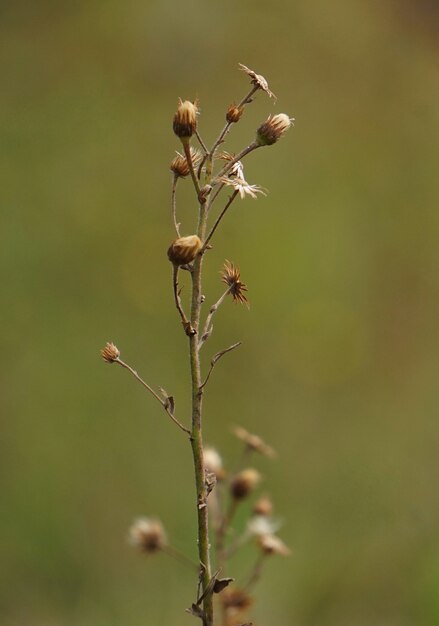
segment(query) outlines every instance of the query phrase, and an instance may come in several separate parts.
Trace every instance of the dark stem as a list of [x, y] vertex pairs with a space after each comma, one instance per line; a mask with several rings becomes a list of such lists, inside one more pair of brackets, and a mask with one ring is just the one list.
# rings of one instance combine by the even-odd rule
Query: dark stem
[[176, 231], [177, 237], [181, 237], [179, 228], [180, 224], [178, 222], [177, 224], [176, 211], [176, 190], [178, 179], [178, 177], [175, 173], [174, 175], [172, 187], [171, 203], [172, 209], [172, 214], [174, 225]]
[[220, 214], [217, 218], [208, 235], [203, 245], [201, 252], [204, 252], [211, 239], [220, 223], [228, 209], [236, 197], [239, 192], [235, 190], [230, 197], [224, 208]]

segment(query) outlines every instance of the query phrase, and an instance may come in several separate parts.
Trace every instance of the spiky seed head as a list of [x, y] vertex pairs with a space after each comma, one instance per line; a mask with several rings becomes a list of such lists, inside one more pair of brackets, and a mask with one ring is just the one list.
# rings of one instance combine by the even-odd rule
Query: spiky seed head
[[104, 361], [111, 363], [115, 362], [120, 356], [120, 352], [116, 346], [111, 342], [107, 342], [105, 346], [101, 351], [101, 355]]
[[135, 520], [129, 530], [129, 540], [131, 544], [138, 548], [143, 552], [150, 553], [154, 553], [163, 549], [166, 545], [166, 535], [162, 523], [157, 519], [143, 517]]
[[243, 113], [244, 109], [243, 105], [239, 107], [234, 104], [231, 104], [228, 108], [226, 115], [226, 121], [229, 123], [237, 123], [240, 119]]
[[237, 500], [243, 499], [250, 495], [259, 483], [261, 479], [260, 473], [255, 468], [248, 468], [241, 471], [233, 477], [230, 487], [232, 497]]
[[231, 296], [235, 302], [239, 302], [248, 305], [248, 301], [246, 297], [245, 292], [248, 290], [246, 285], [241, 280], [240, 272], [239, 268], [232, 263], [226, 260], [221, 273], [222, 281], [229, 287]]
[[[170, 165], [171, 170], [175, 176], [183, 178], [187, 177], [190, 173], [190, 168], [186, 156], [182, 155], [177, 152], [177, 156], [173, 159]], [[203, 158], [201, 153], [197, 150], [191, 146], [190, 148], [191, 158], [194, 169], [197, 168]]]
[[190, 138], [195, 132], [197, 125], [197, 117], [198, 109], [197, 105], [190, 101], [183, 101], [179, 99], [178, 107], [173, 120], [173, 129], [175, 134], [182, 140]]
[[225, 472], [222, 459], [220, 455], [216, 449], [208, 446], [206, 446], [204, 450], [204, 466], [206, 471], [215, 475], [218, 480], [222, 480], [225, 476]]
[[179, 266], [188, 264], [194, 260], [202, 246], [202, 242], [197, 235], [192, 235], [190, 236], [180, 237], [174, 240], [167, 252], [169, 260], [175, 265]]
[[258, 74], [244, 65], [240, 63], [239, 64], [240, 69], [244, 71], [251, 79], [251, 83], [256, 87], [261, 90], [267, 93], [270, 98], [273, 97], [276, 101], [276, 96], [272, 93], [268, 86], [268, 82], [263, 76]]
[[294, 119], [283, 113], [282, 113], [268, 117], [266, 121], [261, 124], [257, 131], [256, 140], [260, 146], [271, 145], [277, 142], [291, 126]]
[[262, 495], [256, 502], [253, 507], [253, 513], [255, 516], [270, 517], [273, 513], [273, 504], [271, 500], [267, 495]]
[[277, 554], [283, 556], [288, 556], [291, 554], [291, 550], [286, 545], [280, 538], [273, 534], [266, 534], [258, 537], [257, 541], [260, 548], [264, 554], [268, 555]]

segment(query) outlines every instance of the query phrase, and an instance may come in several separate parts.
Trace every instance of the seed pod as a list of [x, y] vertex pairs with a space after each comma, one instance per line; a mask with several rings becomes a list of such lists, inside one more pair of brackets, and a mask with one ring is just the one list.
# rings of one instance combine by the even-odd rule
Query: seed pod
[[226, 115], [226, 121], [229, 123], [237, 123], [240, 119], [243, 113], [244, 109], [244, 107], [238, 107], [234, 104], [231, 104], [228, 109]]
[[278, 141], [290, 127], [294, 119], [289, 117], [285, 114], [281, 113], [273, 116], [270, 115], [267, 119], [258, 129], [256, 139], [260, 146], [271, 145]]
[[167, 252], [169, 260], [175, 265], [179, 266], [181, 265], [185, 265], [193, 261], [202, 247], [202, 243], [198, 236], [194, 235], [190, 235], [192, 236], [180, 237], [174, 240]]
[[194, 134], [197, 126], [197, 106], [193, 103], [187, 100], [183, 102], [180, 98], [179, 100], [179, 104], [173, 120], [173, 131], [181, 140], [189, 138]]

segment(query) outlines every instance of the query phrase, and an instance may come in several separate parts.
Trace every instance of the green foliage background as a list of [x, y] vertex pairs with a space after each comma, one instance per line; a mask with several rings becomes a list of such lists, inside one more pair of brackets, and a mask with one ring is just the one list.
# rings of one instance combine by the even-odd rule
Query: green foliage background
[[[439, 623], [439, 558], [437, 480], [438, 341], [437, 186], [438, 117], [437, 4], [433, 2], [288, 1], [186, 2], [126, 0], [0, 3], [0, 162], [2, 306], [0, 588], [0, 624], [7, 626], [130, 626], [194, 623], [182, 610], [193, 600], [194, 584], [186, 569], [163, 556], [146, 561], [125, 544], [126, 531], [135, 515], [156, 514], [163, 518], [173, 542], [189, 555], [195, 552], [191, 458], [183, 437], [125, 372], [100, 361], [99, 348], [111, 339], [154, 387], [161, 385], [175, 395], [179, 416], [186, 416], [189, 408], [186, 344], [172, 302], [166, 249], [171, 239], [169, 162], [178, 146], [170, 126], [177, 98], [201, 98], [200, 130], [210, 143], [222, 125], [226, 106], [246, 93], [247, 78], [236, 69], [240, 61], [266, 76], [279, 101], [276, 106], [260, 93], [230, 137], [229, 150], [239, 150], [270, 111], [296, 116], [296, 125], [278, 145], [251, 154], [246, 165], [247, 179], [271, 190], [267, 198], [237, 202], [217, 238], [206, 267], [205, 290], [208, 303], [221, 293], [218, 272], [225, 257], [239, 264], [249, 289], [251, 312], [228, 303], [219, 315], [205, 357], [241, 338], [244, 345], [218, 366], [206, 399], [206, 436], [231, 463], [239, 451], [229, 429], [236, 422], [265, 437], [280, 452], [276, 463], [259, 462], [285, 525], [281, 535], [295, 551], [290, 559], [272, 560], [259, 587], [254, 623], [281, 626], [431, 626]], [[195, 206], [188, 181], [179, 199], [185, 233], [193, 232]], [[234, 574], [242, 576], [252, 557], [248, 553], [236, 561]]]

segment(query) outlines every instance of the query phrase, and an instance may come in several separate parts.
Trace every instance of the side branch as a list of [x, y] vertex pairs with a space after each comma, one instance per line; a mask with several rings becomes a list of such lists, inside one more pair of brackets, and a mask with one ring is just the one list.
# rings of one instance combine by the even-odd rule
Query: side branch
[[244, 149], [230, 161], [229, 160], [226, 164], [215, 177], [211, 184], [213, 185], [218, 184], [220, 178], [224, 176], [233, 166], [237, 162], [244, 158], [245, 156], [261, 146], [258, 142], [254, 141], [248, 146]]
[[217, 302], [213, 305], [212, 305], [210, 309], [204, 325], [203, 331], [199, 340], [198, 346], [198, 350], [200, 350], [204, 342], [209, 338], [212, 331], [212, 320], [213, 316], [225, 299], [230, 292], [231, 288], [229, 287], [221, 296]]
[[[221, 143], [223, 143], [226, 136], [229, 131], [231, 126], [233, 122], [227, 122], [213, 146], [210, 152], [210, 156], [213, 158], [216, 150]], [[252, 101], [252, 97], [255, 92], [259, 89], [259, 85], [255, 85], [251, 90], [241, 101], [236, 107], [239, 109]]]
[[211, 239], [220, 223], [228, 209], [238, 194], [239, 193], [236, 189], [230, 197], [224, 208], [216, 220], [209, 233], [205, 241], [201, 250], [201, 253], [203, 253], [207, 247]]
[[163, 401], [157, 393], [143, 380], [133, 368], [119, 358], [118, 358], [113, 361], [129, 371], [149, 392], [161, 405], [172, 420], [180, 429], [189, 435], [191, 435], [191, 431], [187, 428], [176, 418], [171, 409], [173, 405], [169, 402], [169, 398]]
[[240, 346], [243, 343], [240, 341], [215, 354], [211, 359], [210, 368], [204, 381], [200, 387], [200, 391], [204, 388], [207, 383], [214, 368], [217, 363], [226, 353], [230, 352]]
[[171, 201], [172, 213], [173, 220], [175, 229], [177, 236], [177, 237], [181, 237], [179, 228], [181, 223], [177, 223], [176, 210], [176, 189], [178, 180], [178, 176], [174, 175], [172, 187]]
[[174, 264], [173, 267], [173, 289], [175, 304], [181, 318], [183, 327], [185, 332], [188, 336], [195, 334], [195, 332], [190, 322], [187, 318], [181, 304], [180, 293], [178, 290], [178, 273], [179, 267]]

